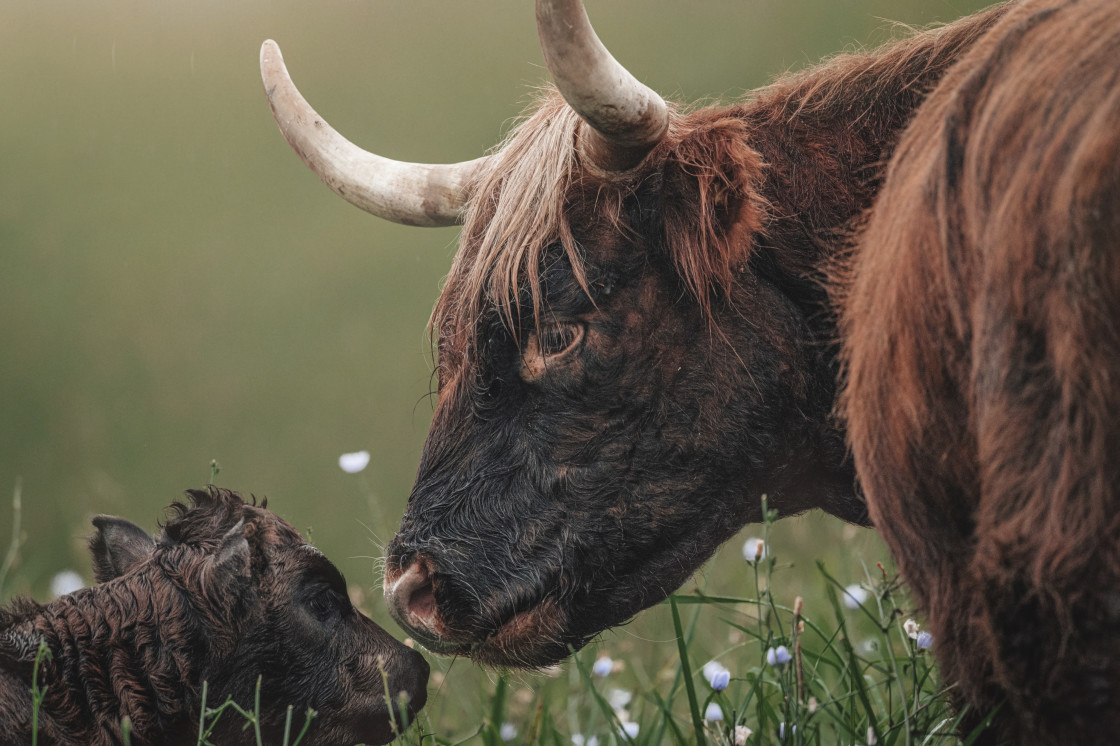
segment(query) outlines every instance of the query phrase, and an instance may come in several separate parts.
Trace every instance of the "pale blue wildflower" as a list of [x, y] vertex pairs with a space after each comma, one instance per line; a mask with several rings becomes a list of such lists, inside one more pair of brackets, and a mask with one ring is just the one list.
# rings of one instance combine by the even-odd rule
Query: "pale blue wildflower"
[[507, 742], [515, 739], [518, 733], [515, 724], [508, 722], [504, 722], [500, 728], [499, 735], [502, 740]]
[[712, 702], [707, 705], [704, 714], [705, 721], [714, 722], [723, 721], [724, 715], [722, 709], [719, 704]]
[[[730, 678], [730, 674], [727, 668], [717, 661], [713, 660], [705, 664], [702, 668], [702, 673], [705, 679], [714, 690], [721, 691], [727, 687]], [[722, 682], [722, 685], [717, 686], [717, 682]]]
[[640, 730], [639, 724], [635, 722], [623, 722], [621, 726], [620, 732], [624, 733], [631, 740], [636, 739]]
[[715, 674], [710, 680], [710, 686], [715, 691], [722, 691], [726, 689], [730, 681], [730, 673], [727, 669], [723, 669]]
[[603, 655], [596, 659], [592, 666], [592, 673], [597, 676], [602, 677], [606, 677], [611, 673], [613, 666], [613, 661], [609, 656]]
[[919, 631], [915, 639], [915, 645], [917, 649], [931, 649], [933, 641], [932, 634], [927, 631]]
[[783, 665], [789, 662], [793, 658], [785, 645], [781, 645], [776, 648], [769, 648], [766, 654], [766, 662], [771, 666]]

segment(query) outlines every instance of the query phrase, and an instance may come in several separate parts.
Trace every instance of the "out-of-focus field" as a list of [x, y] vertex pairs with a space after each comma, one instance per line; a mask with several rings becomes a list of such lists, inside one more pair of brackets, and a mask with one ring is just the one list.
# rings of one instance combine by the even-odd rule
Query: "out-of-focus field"
[[[270, 118], [256, 67], [260, 42], [278, 40], [293, 77], [315, 107], [346, 136], [384, 155], [410, 161], [457, 161], [476, 157], [497, 142], [545, 76], [529, 1], [451, 3], [441, 0], [288, 2], [0, 0], [0, 498], [22, 477], [24, 543], [10, 589], [46, 599], [51, 576], [70, 567], [89, 577], [83, 539], [95, 513], [122, 514], [150, 528], [183, 489], [207, 482], [212, 458], [220, 463], [219, 485], [270, 497], [270, 506], [308, 532], [364, 595], [375, 620], [396, 631], [382, 608], [375, 562], [403, 510], [429, 420], [430, 354], [425, 324], [458, 239], [455, 229], [412, 229], [381, 222], [345, 204], [316, 180], [289, 150]], [[823, 56], [887, 38], [891, 20], [917, 25], [954, 19], [981, 6], [968, 0], [740, 0], [600, 2], [587, 9], [601, 37], [619, 60], [651, 87], [676, 99], [731, 98]], [[781, 572], [783, 603], [805, 594], [811, 614], [823, 584], [812, 563], [820, 557], [838, 577], [855, 582], [886, 553], [872, 534], [815, 514], [778, 524], [773, 542], [796, 567]], [[435, 660], [434, 671], [451, 671], [428, 711], [442, 735], [467, 734], [494, 678], [464, 661]], [[603, 648], [655, 671], [662, 655], [676, 656], [665, 606], [602, 639]], [[746, 578], [738, 540], [726, 546], [696, 583], [716, 593], [743, 594]], [[356, 477], [338, 469], [338, 454], [360, 449], [373, 453], [371, 465]], [[6, 549], [12, 501], [0, 501], [0, 550]], [[728, 627], [720, 625], [696, 643], [722, 649]], [[524, 675], [514, 686], [532, 689], [543, 681]]]

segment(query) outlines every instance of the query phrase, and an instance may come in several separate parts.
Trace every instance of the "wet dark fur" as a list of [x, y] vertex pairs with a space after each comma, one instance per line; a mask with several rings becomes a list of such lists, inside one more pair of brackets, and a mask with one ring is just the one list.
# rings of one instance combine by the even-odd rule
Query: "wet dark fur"
[[925, 104], [902, 140], [851, 266], [842, 299], [849, 385], [843, 407], [859, 474], [874, 519], [929, 617], [944, 677], [958, 684], [960, 697], [985, 711], [1003, 702], [998, 732], [1022, 744], [1115, 744], [1120, 723], [1120, 273], [1120, 5], [1105, 1], [1047, 2], [1025, 4], [971, 51]]
[[[122, 744], [121, 718], [130, 718], [133, 744], [195, 744], [204, 681], [208, 681], [208, 706], [216, 706], [229, 697], [251, 710], [258, 675], [262, 678], [262, 723], [267, 742], [279, 742], [288, 704], [294, 705], [298, 727], [308, 706], [319, 713], [307, 735], [311, 743], [387, 742], [392, 736], [380, 667], [389, 677], [390, 691], [408, 690], [413, 711], [423, 705], [428, 666], [418, 654], [405, 648], [351, 606], [339, 572], [292, 527], [262, 506], [244, 503], [236, 493], [211, 487], [208, 491], [189, 491], [191, 506], [177, 503], [157, 542], [123, 519], [99, 517], [91, 546], [98, 584], [43, 605], [23, 598], [0, 609], [0, 742], [30, 744], [32, 669], [40, 639], [45, 640], [52, 656], [40, 666], [39, 683], [47, 688], [39, 722], [39, 744]], [[212, 740], [218, 743], [253, 743], [253, 730], [243, 731], [241, 718], [227, 712]]]

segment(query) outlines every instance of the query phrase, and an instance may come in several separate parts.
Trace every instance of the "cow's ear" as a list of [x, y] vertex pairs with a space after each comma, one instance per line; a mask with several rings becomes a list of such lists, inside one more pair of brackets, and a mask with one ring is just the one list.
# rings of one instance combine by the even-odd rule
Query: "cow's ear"
[[762, 228], [765, 202], [759, 194], [762, 170], [761, 155], [749, 145], [749, 134], [742, 120], [726, 117], [700, 124], [671, 148], [663, 168], [660, 207], [667, 249], [684, 284], [705, 308], [709, 306], [713, 292], [728, 292], [733, 284], [736, 271], [744, 264], [749, 254], [752, 236]]
[[104, 582], [123, 575], [147, 559], [156, 546], [149, 534], [136, 525], [124, 519], [105, 515], [98, 515], [91, 521], [98, 530], [89, 541], [95, 578], [99, 582]]

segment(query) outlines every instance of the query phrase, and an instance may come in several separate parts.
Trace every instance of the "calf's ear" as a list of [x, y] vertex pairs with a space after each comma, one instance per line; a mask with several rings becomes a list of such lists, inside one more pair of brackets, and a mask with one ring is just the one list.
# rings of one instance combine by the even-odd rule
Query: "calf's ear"
[[221, 544], [216, 552], [208, 558], [208, 571], [225, 573], [237, 577], [248, 577], [250, 573], [250, 550], [245, 534], [245, 524], [243, 518], [224, 534]]
[[147, 559], [156, 545], [149, 534], [136, 525], [124, 519], [112, 516], [98, 515], [91, 521], [98, 531], [89, 541], [95, 578], [99, 582], [104, 582], [123, 575]]
[[664, 226], [666, 247], [684, 285], [706, 310], [715, 292], [729, 292], [737, 270], [748, 259], [752, 236], [763, 227], [765, 202], [759, 193], [763, 166], [760, 154], [749, 145], [749, 132], [742, 120], [727, 117], [700, 123], [670, 150], [662, 172], [662, 183], [659, 207]]
[[[243, 603], [247, 602], [247, 592], [251, 584], [251, 555], [244, 521], [241, 520], [224, 534], [220, 544], [215, 551], [207, 556], [203, 562], [200, 574], [200, 590], [213, 612], [231, 622], [237, 618]], [[226, 629], [233, 629], [227, 624]]]

